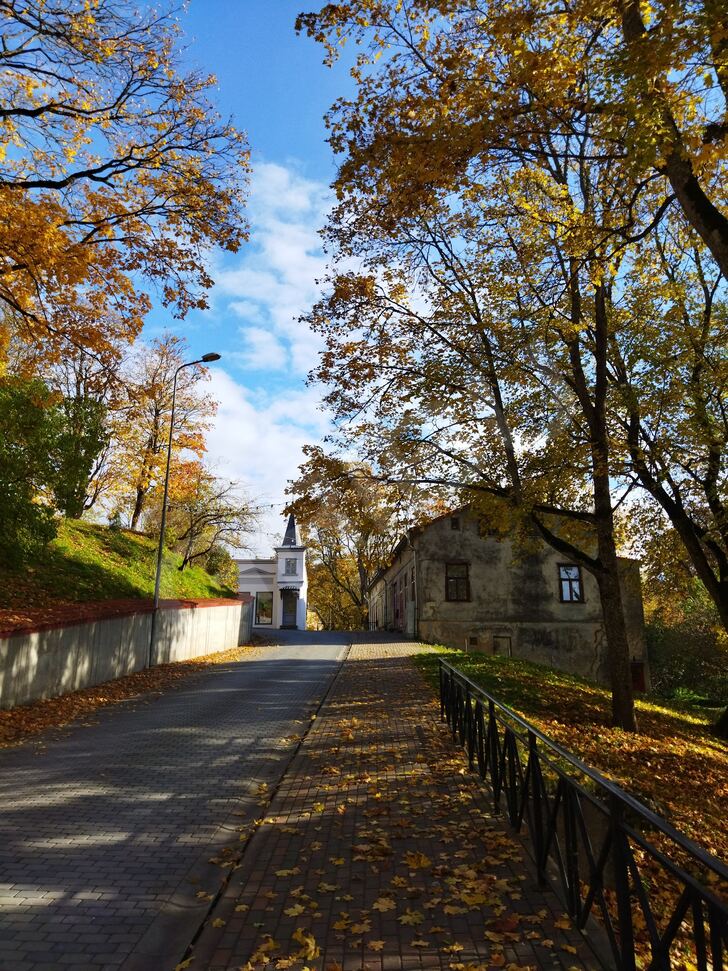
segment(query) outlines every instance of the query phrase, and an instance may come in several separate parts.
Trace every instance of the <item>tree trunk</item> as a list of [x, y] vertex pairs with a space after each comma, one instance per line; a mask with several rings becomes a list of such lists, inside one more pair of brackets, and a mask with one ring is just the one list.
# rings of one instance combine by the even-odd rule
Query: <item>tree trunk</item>
[[[604, 570], [596, 576], [604, 622], [607, 645], [608, 665], [612, 699], [612, 725], [633, 732], [637, 730], [631, 674], [630, 653], [619, 582], [618, 563], [613, 542], [605, 544], [611, 546], [611, 550], [604, 549], [604, 544], [599, 542], [599, 557], [605, 565]], [[611, 561], [609, 565], [604, 561]]]
[[[599, 589], [606, 636], [609, 672], [612, 695], [612, 724], [627, 731], [637, 731], [631, 675], [629, 646], [619, 581], [618, 560], [614, 535], [614, 519], [610, 483], [610, 448], [607, 427], [607, 391], [608, 387], [607, 360], [609, 329], [606, 288], [600, 283], [595, 290], [595, 312], [594, 353], [595, 371], [593, 400], [589, 397], [585, 375], [582, 367], [578, 342], [573, 342], [570, 348], [576, 390], [589, 425], [593, 491], [599, 567], [595, 574]], [[575, 291], [572, 296], [575, 319], [580, 319], [579, 294]], [[578, 289], [578, 277], [575, 271], [571, 284]]]
[[728, 739], [728, 708], [726, 708], [718, 719], [714, 727], [714, 732], [721, 738]]
[[146, 491], [137, 486], [135, 504], [131, 520], [131, 529], [133, 530], [137, 528], [144, 506], [146, 497]]

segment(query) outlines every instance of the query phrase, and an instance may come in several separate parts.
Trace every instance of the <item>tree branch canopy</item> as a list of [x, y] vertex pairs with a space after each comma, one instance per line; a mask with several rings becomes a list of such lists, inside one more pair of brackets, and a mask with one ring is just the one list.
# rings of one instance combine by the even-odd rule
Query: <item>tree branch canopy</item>
[[60, 354], [69, 343], [98, 352], [108, 351], [121, 334], [130, 341], [139, 331], [150, 303], [140, 284], [156, 288], [164, 304], [180, 317], [193, 307], [205, 307], [205, 293], [212, 282], [206, 267], [208, 249], [215, 245], [234, 252], [248, 233], [242, 213], [248, 172], [248, 152], [243, 136], [228, 122], [220, 118], [207, 97], [214, 78], [180, 70], [178, 54], [179, 30], [173, 7], [136, 7], [120, 0], [32, 4], [0, 1], [0, 224], [0, 305], [11, 309], [25, 340], [52, 343]]

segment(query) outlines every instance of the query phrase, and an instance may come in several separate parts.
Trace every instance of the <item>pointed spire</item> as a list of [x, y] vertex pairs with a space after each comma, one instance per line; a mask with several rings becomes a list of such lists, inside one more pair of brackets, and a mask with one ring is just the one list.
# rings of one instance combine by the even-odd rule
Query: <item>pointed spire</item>
[[297, 547], [302, 546], [296, 521], [293, 513], [291, 513], [289, 517], [288, 522], [282, 543], [282, 546], [287, 547]]

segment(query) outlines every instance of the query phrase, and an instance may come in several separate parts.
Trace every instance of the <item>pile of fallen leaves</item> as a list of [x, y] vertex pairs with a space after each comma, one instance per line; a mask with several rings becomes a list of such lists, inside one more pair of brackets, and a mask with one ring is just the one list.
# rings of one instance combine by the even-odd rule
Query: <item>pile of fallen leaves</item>
[[[728, 858], [728, 743], [713, 735], [707, 722], [695, 714], [646, 699], [637, 700], [639, 735], [609, 726], [610, 700], [607, 690], [561, 672], [517, 660], [485, 655], [471, 655], [442, 649], [447, 660], [490, 693], [586, 763], [599, 770], [711, 854], [723, 860]], [[636, 844], [632, 848], [658, 924], [664, 927], [677, 905], [682, 887], [663, 866]], [[643, 835], [669, 858], [683, 866], [720, 897], [728, 892], [711, 871], [700, 868], [662, 832], [643, 829]], [[635, 899], [633, 913], [637, 943], [644, 960], [649, 950], [650, 934], [643, 911]], [[688, 928], [683, 926], [682, 936], [675, 946], [683, 968], [695, 967]], [[431, 675], [438, 662], [423, 654], [417, 661]], [[608, 891], [610, 911], [617, 912], [615, 896]]]
[[[683, 711], [646, 698], [636, 701], [639, 735], [609, 726], [611, 703], [607, 689], [561, 672], [521, 661], [495, 656], [465, 654], [443, 649], [441, 656], [572, 753], [623, 787], [709, 852], [728, 860], [728, 743], [713, 735], [707, 722], [693, 712]], [[430, 673], [437, 670], [437, 655], [422, 654], [417, 662]]]
[[355, 648], [353, 661], [348, 661], [264, 817], [240, 827], [240, 840], [253, 840], [232, 876], [231, 888], [201, 937], [205, 951], [179, 964], [179, 970], [208, 967], [208, 955], [242, 935], [233, 962], [242, 971], [344, 971], [397, 967], [446, 968], [452, 971], [533, 971], [542, 966], [579, 970], [594, 967], [572, 923], [551, 895], [542, 898], [524, 861], [524, 850], [493, 813], [490, 799], [467, 771], [462, 753], [453, 747], [436, 719], [437, 707], [411, 666], [368, 657], [365, 649]]
[[30, 737], [50, 729], [58, 729], [71, 723], [88, 718], [100, 709], [118, 703], [144, 696], [158, 695], [176, 686], [183, 680], [208, 668], [213, 665], [237, 661], [254, 651], [253, 647], [244, 646], [184, 661], [160, 665], [142, 670], [120, 678], [54, 698], [35, 702], [8, 710], [0, 710], [0, 748], [5, 748], [22, 743]]

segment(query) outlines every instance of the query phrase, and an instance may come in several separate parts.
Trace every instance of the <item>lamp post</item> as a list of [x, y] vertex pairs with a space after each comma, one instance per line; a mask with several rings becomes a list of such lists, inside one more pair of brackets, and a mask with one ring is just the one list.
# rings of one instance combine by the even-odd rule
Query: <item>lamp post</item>
[[215, 353], [209, 353], [194, 361], [185, 363], [179, 366], [174, 373], [170, 423], [167, 447], [167, 453], [160, 532], [157, 552], [155, 582], [152, 617], [148, 655], [148, 668], [152, 666], [154, 651], [159, 608], [161, 573], [165, 532], [172, 444], [173, 436], [177, 378], [179, 373], [182, 369], [202, 363], [209, 363], [220, 359], [222, 355]]

